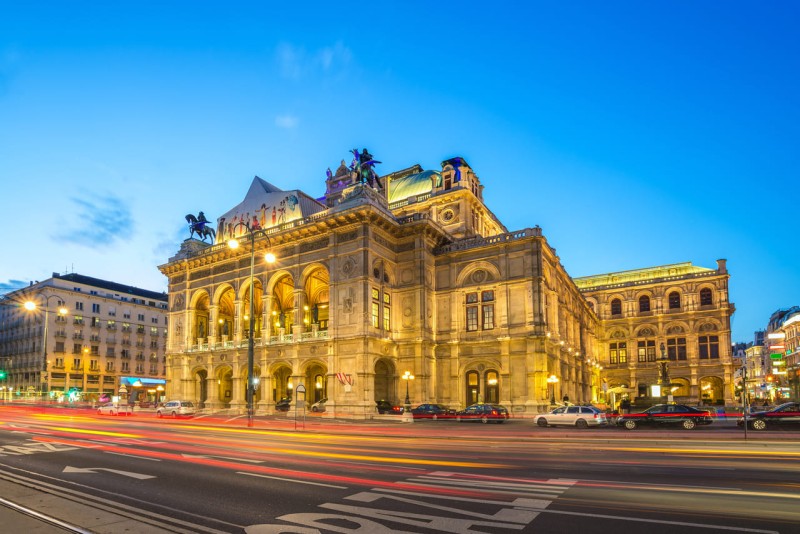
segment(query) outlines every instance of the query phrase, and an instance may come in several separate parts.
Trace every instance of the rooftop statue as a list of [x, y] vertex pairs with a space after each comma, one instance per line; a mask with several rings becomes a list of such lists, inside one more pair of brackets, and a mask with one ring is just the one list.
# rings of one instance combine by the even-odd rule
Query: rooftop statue
[[208, 225], [208, 221], [201, 210], [196, 218], [191, 212], [184, 217], [189, 225], [190, 233], [190, 239], [196, 234], [200, 237], [202, 241], [205, 241], [207, 237], [211, 237], [212, 245], [216, 237], [216, 231]]
[[374, 165], [382, 163], [380, 161], [376, 161], [365, 147], [360, 154], [357, 148], [350, 151], [354, 156], [353, 161], [350, 167], [351, 171], [355, 172], [358, 183], [367, 183], [374, 188], [383, 188], [383, 184], [381, 184], [378, 176], [374, 169]]

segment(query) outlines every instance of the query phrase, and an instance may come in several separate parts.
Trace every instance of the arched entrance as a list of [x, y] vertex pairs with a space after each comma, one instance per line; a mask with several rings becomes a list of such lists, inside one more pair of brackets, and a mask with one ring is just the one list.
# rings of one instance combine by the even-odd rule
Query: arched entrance
[[374, 400], [387, 400], [393, 403], [396, 399], [396, 373], [394, 364], [386, 359], [381, 359], [375, 362], [374, 387]]
[[306, 401], [311, 404], [327, 397], [327, 382], [326, 378], [327, 370], [324, 365], [317, 363], [312, 363], [306, 370], [305, 376], [306, 392]]
[[218, 370], [216, 375], [217, 377], [218, 397], [219, 401], [225, 408], [229, 408], [232, 400], [233, 382], [233, 375], [231, 367], [223, 367]]
[[724, 384], [721, 378], [716, 376], [711, 376], [707, 377], [702, 377], [699, 382], [700, 389], [701, 401], [704, 404], [714, 404], [720, 401], [724, 401]]
[[271, 372], [272, 380], [272, 401], [275, 402], [283, 398], [292, 398], [294, 386], [291, 381], [292, 369], [286, 365], [279, 365]]
[[198, 408], [205, 408], [205, 404], [208, 399], [208, 372], [204, 369], [199, 369], [194, 374], [194, 388], [193, 397], [198, 403]]

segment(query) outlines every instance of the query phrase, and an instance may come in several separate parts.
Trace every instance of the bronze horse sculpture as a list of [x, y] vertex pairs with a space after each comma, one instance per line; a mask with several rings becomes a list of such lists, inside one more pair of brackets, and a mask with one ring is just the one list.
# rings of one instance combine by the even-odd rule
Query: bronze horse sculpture
[[200, 218], [196, 217], [192, 214], [187, 214], [185, 218], [189, 226], [191, 232], [189, 237], [192, 238], [196, 234], [200, 237], [202, 241], [205, 241], [207, 237], [211, 238], [212, 244], [215, 240], [216, 236], [215, 230], [209, 226], [207, 221], [200, 211]]

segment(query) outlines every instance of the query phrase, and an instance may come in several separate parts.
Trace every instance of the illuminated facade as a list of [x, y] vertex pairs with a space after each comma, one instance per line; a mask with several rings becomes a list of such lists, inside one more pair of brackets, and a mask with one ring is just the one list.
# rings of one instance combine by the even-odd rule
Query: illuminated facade
[[[373, 187], [361, 182], [343, 162], [335, 173], [328, 172], [325, 197], [317, 200], [296, 190], [284, 191], [256, 177], [242, 202], [217, 220], [218, 244], [211, 245], [192, 239], [184, 241], [179, 252], [159, 269], [169, 278], [170, 335], [167, 350], [167, 396], [197, 401], [204, 408], [244, 413], [246, 402], [248, 331], [253, 320], [257, 413], [272, 413], [276, 402], [303, 385], [308, 403], [327, 397], [326, 412], [372, 418], [377, 399], [401, 403], [408, 386], [412, 403], [435, 402], [459, 408], [481, 401], [504, 404], [515, 414], [536, 413], [567, 394], [572, 402], [595, 402], [602, 393], [596, 334], [600, 323], [538, 227], [509, 232], [484, 203], [481, 181], [462, 157], [444, 161], [438, 171], [416, 166], [381, 177]], [[248, 245], [232, 250], [223, 239], [244, 236], [247, 231], [244, 222], [254, 229], [254, 252]], [[253, 314], [250, 318], [251, 257], [255, 257]], [[261, 256], [271, 250], [278, 262], [268, 266]], [[407, 370], [415, 379], [401, 380]]]
[[800, 397], [800, 307], [795, 306], [787, 310], [779, 310], [772, 314], [766, 332], [765, 351], [768, 356], [766, 360], [768, 366], [765, 370], [767, 395], [774, 404]]
[[[5, 400], [48, 398], [52, 400], [63, 400], [72, 390], [74, 398], [90, 401], [117, 394], [121, 385], [125, 385], [131, 400], [151, 400], [162, 393], [157, 386], [164, 382], [164, 358], [167, 335], [167, 295], [77, 274], [61, 275], [54, 273], [52, 278], [6, 295], [0, 308], [0, 365], [8, 374], [0, 383]], [[25, 309], [24, 302], [36, 303], [36, 308]]]
[[684, 263], [577, 278], [575, 282], [600, 320], [599, 348], [609, 389], [629, 392], [631, 399], [639, 398], [654, 402], [652, 386], [659, 385], [659, 360], [666, 358], [669, 371], [671, 393], [675, 402], [693, 404], [733, 404], [735, 397], [734, 377], [737, 367], [731, 353], [730, 319], [736, 307], [728, 300], [728, 274], [725, 260], [718, 260], [716, 270]]

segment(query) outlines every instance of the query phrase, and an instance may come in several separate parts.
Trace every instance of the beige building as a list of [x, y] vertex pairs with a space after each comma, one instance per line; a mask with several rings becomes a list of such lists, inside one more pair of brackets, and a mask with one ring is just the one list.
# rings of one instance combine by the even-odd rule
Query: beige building
[[657, 401], [663, 393], [659, 394], [660, 374], [663, 362], [667, 363], [671, 393], [675, 401], [690, 404], [735, 404], [734, 374], [738, 368], [731, 354], [730, 318], [736, 308], [728, 299], [728, 274], [725, 260], [718, 260], [716, 270], [683, 263], [577, 278], [573, 280], [599, 318], [601, 325], [598, 341], [608, 390], [651, 402]]
[[[424, 170], [418, 166], [384, 176], [369, 186], [344, 164], [327, 176], [325, 196], [319, 201], [297, 190], [284, 191], [256, 176], [242, 202], [217, 219], [217, 245], [187, 238], [178, 253], [159, 269], [169, 278], [170, 333], [167, 351], [167, 390], [169, 397], [193, 400], [208, 408], [245, 412], [249, 331], [253, 326], [255, 406], [258, 413], [272, 413], [276, 402], [303, 385], [308, 403], [327, 397], [327, 413], [372, 417], [377, 399], [402, 403], [408, 390], [411, 403], [438, 402], [458, 409], [479, 401], [505, 404], [515, 415], [542, 411], [566, 394], [572, 402], [594, 402], [602, 395], [597, 333], [601, 324], [538, 227], [509, 232], [484, 203], [482, 183], [462, 157], [443, 161], [440, 170]], [[225, 243], [230, 238], [243, 239], [243, 245], [234, 250]], [[269, 250], [278, 260], [270, 265], [262, 257]]]
[[61, 275], [54, 273], [52, 278], [6, 295], [0, 308], [0, 365], [7, 373], [6, 379], [0, 382], [4, 399], [11, 400], [48, 398], [54, 400], [74, 400], [95, 401], [104, 396], [114, 396], [121, 391], [135, 401], [151, 400], [164, 394], [164, 358], [167, 335], [167, 295], [77, 274]]

